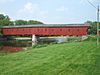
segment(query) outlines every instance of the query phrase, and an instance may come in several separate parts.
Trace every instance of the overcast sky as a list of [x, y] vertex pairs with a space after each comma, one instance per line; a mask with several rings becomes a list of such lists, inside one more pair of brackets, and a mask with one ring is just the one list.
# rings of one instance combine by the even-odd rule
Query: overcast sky
[[[96, 9], [87, 2], [87, 0], [0, 0], [0, 13], [7, 14], [11, 19], [12, 20], [22, 19], [25, 20], [38, 20], [43, 22], [47, 24], [59, 24], [64, 23], [62, 24], [75, 23], [83, 23], [87, 21], [87, 20], [96, 21]], [[100, 4], [100, 0], [89, 0], [97, 7], [98, 4]]]

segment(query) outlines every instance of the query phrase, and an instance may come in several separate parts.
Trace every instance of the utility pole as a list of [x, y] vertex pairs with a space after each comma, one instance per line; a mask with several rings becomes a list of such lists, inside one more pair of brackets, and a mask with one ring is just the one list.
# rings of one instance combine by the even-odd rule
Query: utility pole
[[99, 30], [98, 32], [99, 28], [99, 6], [98, 4], [97, 13], [97, 45], [99, 45]]
[[97, 45], [99, 45], [99, 13], [100, 9], [99, 8], [99, 4], [98, 7], [94, 6], [89, 0], [87, 0], [89, 3], [90, 4], [95, 8], [96, 8], [97, 12]]

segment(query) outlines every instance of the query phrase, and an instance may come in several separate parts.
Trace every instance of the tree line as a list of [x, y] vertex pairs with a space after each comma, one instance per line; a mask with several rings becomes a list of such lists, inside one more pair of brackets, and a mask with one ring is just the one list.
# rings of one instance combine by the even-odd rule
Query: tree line
[[[89, 21], [85, 22], [89, 24], [88, 33], [89, 34], [91, 34], [96, 35], [97, 33], [97, 22], [95, 21], [96, 22]], [[100, 21], [99, 23], [99, 30], [100, 28]]]
[[43, 24], [43, 22], [32, 20], [27, 20], [29, 21], [23, 20], [19, 20], [11, 21], [9, 16], [8, 15], [0, 14], [0, 26], [8, 26], [21, 25], [26, 25], [39, 24]]

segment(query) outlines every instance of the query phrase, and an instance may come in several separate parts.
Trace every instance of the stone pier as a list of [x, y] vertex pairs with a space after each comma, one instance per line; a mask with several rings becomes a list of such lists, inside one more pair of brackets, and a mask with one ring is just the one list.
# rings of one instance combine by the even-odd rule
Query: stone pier
[[36, 44], [37, 44], [37, 39], [36, 35], [32, 35], [32, 46]]

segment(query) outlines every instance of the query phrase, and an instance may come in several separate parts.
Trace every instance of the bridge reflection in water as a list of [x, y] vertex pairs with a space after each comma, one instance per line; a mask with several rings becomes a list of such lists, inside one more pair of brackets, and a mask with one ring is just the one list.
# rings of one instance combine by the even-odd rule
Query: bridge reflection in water
[[20, 41], [22, 40], [18, 41], [19, 40], [15, 41], [14, 40], [12, 41], [0, 41], [1, 46], [0, 47], [0, 51], [5, 52], [17, 52], [23, 50], [25, 48], [33, 46], [31, 45], [31, 41], [24, 41], [26, 40], [22, 41], [24, 40]]
[[[26, 39], [28, 40], [23, 39], [25, 40], [19, 40], [21, 39], [17, 40], [19, 39], [15, 40], [11, 40], [7, 41], [2, 40], [4, 41], [0, 41], [1, 46], [0, 47], [0, 51], [9, 52], [15, 52], [19, 51], [24, 50], [27, 48], [32, 47], [32, 43], [31, 39]], [[39, 40], [38, 41], [37, 44], [41, 45], [46, 44], [55, 43], [59, 43], [66, 42], [66, 37], [41, 37], [37, 39]]]
[[7, 46], [1, 46], [0, 49], [0, 51], [7, 52], [15, 52], [20, 51], [24, 48], [21, 47], [17, 47]]

